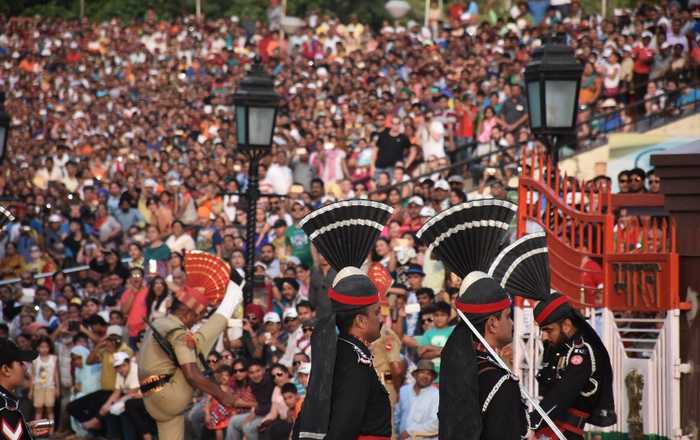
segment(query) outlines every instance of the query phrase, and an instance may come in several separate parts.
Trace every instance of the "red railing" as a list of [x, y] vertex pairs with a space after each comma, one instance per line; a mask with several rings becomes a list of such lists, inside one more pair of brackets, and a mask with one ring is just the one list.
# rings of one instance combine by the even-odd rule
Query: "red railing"
[[[584, 307], [604, 307], [617, 311], [638, 311], [649, 312], [679, 308], [678, 281], [678, 257], [675, 251], [675, 223], [671, 217], [656, 214], [663, 211], [663, 195], [613, 195], [609, 192], [599, 192], [592, 186], [553, 169], [543, 154], [529, 153], [522, 157], [522, 174], [519, 180], [518, 232], [521, 236], [540, 227], [547, 232], [553, 288], [569, 296], [574, 302]], [[629, 215], [629, 212], [639, 208], [656, 210], [653, 216], [646, 214]]]

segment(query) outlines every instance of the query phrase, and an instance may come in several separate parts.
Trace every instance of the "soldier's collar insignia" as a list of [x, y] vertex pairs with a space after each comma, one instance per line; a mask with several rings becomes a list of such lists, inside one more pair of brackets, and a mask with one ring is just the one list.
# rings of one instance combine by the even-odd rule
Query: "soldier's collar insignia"
[[372, 356], [367, 354], [363, 349], [353, 342], [349, 340], [343, 338], [339, 338], [339, 340], [343, 341], [350, 345], [358, 356], [358, 363], [360, 363], [368, 365], [372, 365]]

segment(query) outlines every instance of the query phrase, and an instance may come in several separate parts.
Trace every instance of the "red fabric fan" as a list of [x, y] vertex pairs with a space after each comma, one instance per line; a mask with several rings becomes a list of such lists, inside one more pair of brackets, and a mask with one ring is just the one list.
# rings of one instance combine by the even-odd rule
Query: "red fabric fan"
[[381, 263], [375, 262], [368, 268], [368, 276], [377, 289], [381, 303], [386, 302], [386, 293], [393, 283], [393, 279], [391, 275], [385, 267]]
[[185, 253], [184, 258], [184, 267], [186, 274], [185, 288], [183, 289], [182, 296], [187, 298], [181, 300], [190, 307], [196, 309], [202, 309], [208, 306], [218, 306], [224, 297], [229, 280], [230, 272], [230, 267], [225, 261], [211, 254], [199, 251], [190, 251]]

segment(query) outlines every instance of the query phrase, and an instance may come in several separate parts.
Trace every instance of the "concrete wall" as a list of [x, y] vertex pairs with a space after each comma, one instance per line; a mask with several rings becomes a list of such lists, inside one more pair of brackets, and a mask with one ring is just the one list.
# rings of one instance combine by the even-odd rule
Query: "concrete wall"
[[597, 175], [604, 174], [611, 176], [614, 182], [619, 171], [637, 166], [646, 169], [650, 169], [649, 156], [684, 143], [700, 138], [700, 114], [696, 114], [644, 133], [619, 133], [611, 134], [608, 138], [608, 144], [579, 154], [560, 162], [559, 167], [569, 175], [585, 179], [591, 179]]

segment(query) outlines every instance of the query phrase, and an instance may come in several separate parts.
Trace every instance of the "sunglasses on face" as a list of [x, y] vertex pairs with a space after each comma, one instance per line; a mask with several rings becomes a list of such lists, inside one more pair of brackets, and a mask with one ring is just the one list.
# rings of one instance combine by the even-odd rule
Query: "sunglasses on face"
[[231, 359], [232, 357], [233, 356], [229, 354], [226, 354], [222, 355], [222, 358], [225, 359]]
[[649, 179], [649, 183], [652, 184], [658, 184], [660, 183], [660, 179]]
[[433, 321], [433, 319], [431, 318], [426, 318], [428, 319], [424, 319], [423, 318], [422, 323], [426, 324], [424, 323], [432, 323]]
[[244, 369], [234, 369], [234, 372], [237, 373], [244, 373], [247, 371]]
[[303, 328], [303, 332], [312, 332], [313, 330], [313, 328]]
[[639, 177], [634, 177], [632, 180], [636, 182], [640, 182], [643, 180]]
[[301, 363], [301, 361], [294, 361], [293, 364], [293, 366], [299, 366]]
[[278, 373], [274, 373], [273, 376], [276, 377], [283, 377], [284, 375], [284, 373], [280, 372], [276, 372]]
[[618, 179], [619, 183], [627, 183], [630, 181], [627, 179], [619, 179], [619, 181]]
[[215, 359], [210, 359], [209, 358], [208, 363], [212, 364], [217, 362], [217, 360]]

